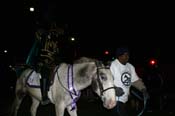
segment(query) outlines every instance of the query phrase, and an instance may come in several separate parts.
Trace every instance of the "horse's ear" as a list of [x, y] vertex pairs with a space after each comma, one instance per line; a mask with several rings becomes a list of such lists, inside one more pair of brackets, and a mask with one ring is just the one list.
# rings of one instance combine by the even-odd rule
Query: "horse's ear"
[[113, 61], [108, 61], [105, 63], [106, 67], [110, 67], [112, 62]]
[[96, 61], [97, 68], [98, 67], [102, 67], [103, 66], [103, 62], [101, 61]]

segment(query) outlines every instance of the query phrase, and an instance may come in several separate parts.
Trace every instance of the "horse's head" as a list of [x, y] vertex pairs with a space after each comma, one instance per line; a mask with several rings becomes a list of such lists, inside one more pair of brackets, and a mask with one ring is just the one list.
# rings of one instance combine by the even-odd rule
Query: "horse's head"
[[92, 82], [92, 87], [95, 92], [100, 96], [103, 102], [103, 106], [108, 109], [109, 109], [113, 108], [116, 104], [116, 98], [114, 84], [113, 77], [109, 68], [110, 67], [103, 66], [105, 65], [98, 61], [96, 63], [97, 69], [96, 67], [97, 71], [95, 72], [97, 72], [95, 77]]
[[[78, 70], [78, 74], [81, 80], [86, 81], [82, 83], [87, 83], [89, 78], [83, 78], [82, 80], [82, 77], [92, 77], [91, 80], [92, 89], [96, 92], [98, 96], [100, 96], [103, 102], [104, 107], [108, 109], [109, 109], [113, 108], [116, 104], [116, 97], [115, 93], [114, 82], [112, 74], [109, 68], [109, 66], [107, 67], [101, 62], [95, 59], [88, 58], [86, 57], [82, 57], [74, 62], [74, 63], [79, 65], [78, 68], [79, 68], [82, 70]], [[81, 68], [80, 68], [80, 64], [81, 64]], [[76, 68], [75, 65], [74, 68]], [[78, 81], [79, 83], [80, 81], [80, 80]]]

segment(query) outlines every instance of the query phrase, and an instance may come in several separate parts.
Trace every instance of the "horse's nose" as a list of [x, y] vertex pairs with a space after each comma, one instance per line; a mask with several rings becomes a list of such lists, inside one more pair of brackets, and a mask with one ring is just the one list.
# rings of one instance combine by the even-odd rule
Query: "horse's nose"
[[115, 107], [117, 102], [114, 100], [112, 101], [111, 102], [110, 109], [114, 108]]
[[107, 109], [111, 109], [115, 107], [116, 105], [116, 101], [111, 99], [107, 101], [106, 102], [104, 105]]

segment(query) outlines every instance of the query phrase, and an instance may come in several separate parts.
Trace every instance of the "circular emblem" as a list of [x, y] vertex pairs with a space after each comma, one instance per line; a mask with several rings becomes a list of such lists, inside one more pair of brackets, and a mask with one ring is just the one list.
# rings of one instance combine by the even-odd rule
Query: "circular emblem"
[[131, 74], [127, 72], [124, 72], [121, 76], [121, 82], [126, 86], [130, 86], [131, 84]]

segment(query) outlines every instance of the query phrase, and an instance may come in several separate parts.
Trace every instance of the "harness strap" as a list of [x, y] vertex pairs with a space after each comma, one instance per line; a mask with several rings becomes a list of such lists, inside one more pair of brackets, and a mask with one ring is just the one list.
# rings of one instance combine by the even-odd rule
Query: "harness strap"
[[[71, 111], [75, 109], [76, 107], [76, 103], [78, 99], [80, 96], [80, 92], [76, 91], [74, 85], [73, 81], [74, 83], [73, 78], [73, 65], [69, 65], [68, 68], [67, 79], [68, 85], [69, 93], [72, 99], [72, 103], [71, 104], [72, 108]], [[73, 93], [75, 94], [72, 94]]]

